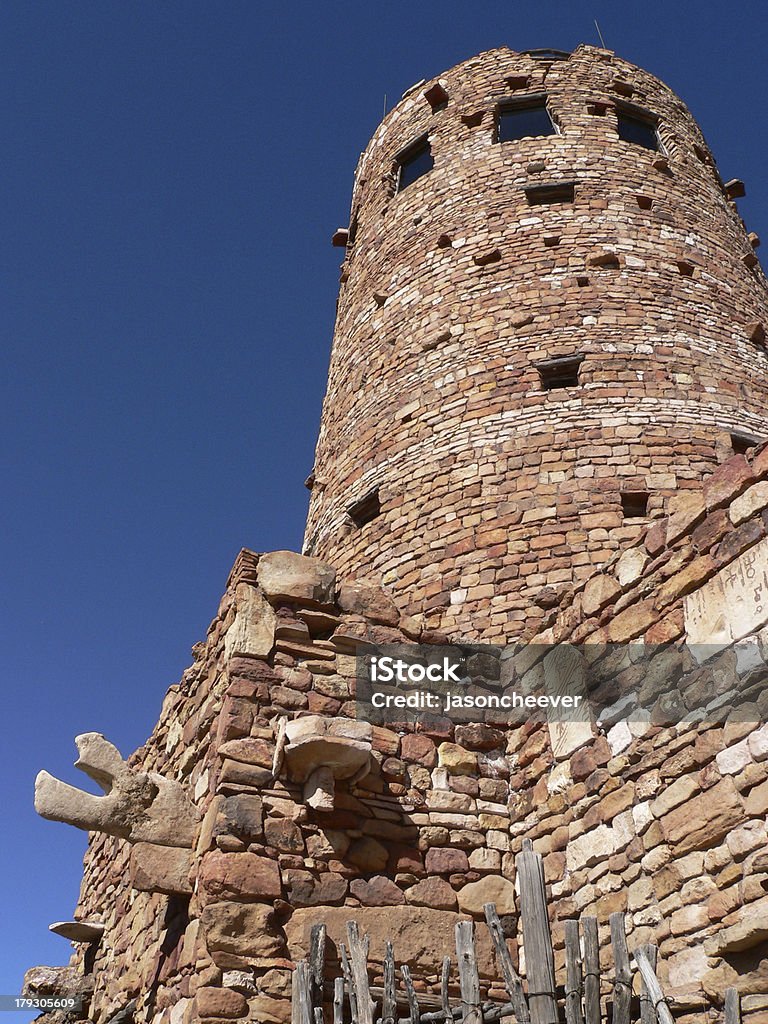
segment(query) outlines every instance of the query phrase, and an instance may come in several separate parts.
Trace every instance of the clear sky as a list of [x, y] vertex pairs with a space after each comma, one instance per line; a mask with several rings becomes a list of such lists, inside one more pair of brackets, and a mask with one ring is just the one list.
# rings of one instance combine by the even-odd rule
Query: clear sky
[[155, 722], [164, 692], [188, 664], [190, 646], [204, 636], [238, 549], [299, 548], [331, 335], [341, 250], [330, 248], [331, 232], [347, 222], [353, 167], [384, 109], [411, 86], [482, 50], [497, 46], [573, 48], [580, 42], [596, 43], [595, 17], [610, 48], [657, 74], [682, 95], [700, 121], [725, 178], [742, 177], [749, 194], [739, 205], [749, 227], [768, 238], [768, 181], [763, 110], [767, 86], [765, 2], [699, 0], [483, 2], [378, 0], [268, 3], [255, 0], [5, 0], [0, 6], [2, 121], [0, 262], [2, 538], [3, 704], [8, 731], [2, 746], [4, 816], [0, 857], [0, 993], [17, 993], [28, 965], [66, 963], [69, 945], [46, 930], [51, 921], [71, 918], [79, 888], [84, 833], [36, 818], [32, 806], [33, 777], [41, 766], [76, 783], [74, 734], [101, 730], [126, 754], [142, 743]]

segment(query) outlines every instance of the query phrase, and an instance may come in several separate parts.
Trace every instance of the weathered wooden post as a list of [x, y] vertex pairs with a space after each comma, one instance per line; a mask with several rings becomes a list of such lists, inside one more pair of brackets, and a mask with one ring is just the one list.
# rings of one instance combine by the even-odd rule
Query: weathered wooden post
[[441, 999], [442, 1009], [445, 1021], [449, 1024], [453, 1019], [452, 1013], [449, 1000], [449, 988], [451, 961], [450, 957], [446, 956], [443, 960], [441, 978]]
[[[641, 1018], [641, 1024], [656, 1024], [657, 1019], [655, 1009], [646, 984], [644, 979], [641, 974], [640, 1008]], [[658, 950], [655, 945], [649, 944], [639, 948], [647, 957], [651, 967], [655, 972], [657, 961]]]
[[334, 980], [333, 1003], [333, 1024], [343, 1024], [344, 977], [338, 977]]
[[565, 1011], [567, 1024], [583, 1024], [582, 1005], [582, 967], [578, 920], [567, 920], [565, 924], [566, 980], [565, 991]]
[[455, 927], [455, 937], [462, 1005], [462, 1021], [466, 1024], [482, 1024], [482, 1012], [480, 1004], [480, 992], [479, 977], [476, 954], [474, 943], [474, 925], [472, 921], [459, 921]]
[[355, 990], [357, 1009], [357, 1017], [360, 1024], [373, 1024], [373, 1012], [374, 1004], [370, 994], [367, 962], [370, 942], [369, 935], [360, 936], [357, 922], [351, 920], [347, 925], [352, 982]]
[[542, 859], [540, 855], [534, 852], [532, 841], [525, 839], [523, 843], [523, 848], [516, 860], [516, 866], [520, 889], [521, 913], [530, 1014], [533, 1024], [558, 1024], [553, 950], [546, 903], [546, 893]]
[[382, 1024], [396, 1024], [397, 1015], [396, 1000], [396, 984], [394, 955], [392, 943], [387, 940], [385, 950], [384, 973], [384, 988], [382, 1006]]
[[635, 961], [645, 984], [657, 1017], [660, 1024], [674, 1024], [674, 1020], [665, 999], [659, 981], [647, 955], [639, 948], [634, 954]]
[[581, 919], [584, 941], [584, 976], [585, 1010], [586, 1024], [600, 1024], [601, 1020], [600, 999], [600, 977], [598, 925], [597, 918], [593, 916], [586, 916]]
[[630, 1024], [630, 1013], [632, 994], [632, 978], [627, 947], [624, 914], [620, 911], [609, 916], [611, 939], [615, 968], [613, 995], [613, 1011], [612, 1024]]
[[420, 1012], [418, 1002], [412, 980], [410, 970], [407, 965], [401, 965], [401, 975], [403, 982], [409, 1007], [411, 1024], [420, 1024]]
[[356, 994], [353, 979], [346, 947], [344, 943], [339, 943], [339, 951], [344, 983], [347, 991], [350, 1008], [351, 1024], [359, 1024], [358, 1012]]
[[311, 1002], [313, 1007], [322, 1007], [323, 997], [324, 967], [326, 936], [326, 924], [319, 923], [312, 927], [310, 935], [309, 976], [311, 987]]
[[518, 1024], [527, 1024], [530, 1020], [530, 1013], [521, 980], [515, 968], [508, 950], [500, 921], [495, 904], [490, 903], [484, 905], [485, 918], [493, 941], [498, 963], [502, 973], [510, 1000], [514, 1007], [514, 1014]]

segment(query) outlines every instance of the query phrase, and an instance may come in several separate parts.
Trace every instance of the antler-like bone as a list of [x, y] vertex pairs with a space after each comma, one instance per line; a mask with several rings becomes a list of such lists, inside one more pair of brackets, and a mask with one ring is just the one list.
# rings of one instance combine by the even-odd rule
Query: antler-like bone
[[181, 784], [154, 773], [135, 772], [126, 764], [116, 747], [98, 733], [86, 733], [77, 737], [75, 741], [80, 755], [75, 764], [104, 790], [105, 796], [96, 796], [60, 781], [45, 771], [39, 772], [35, 785], [35, 808], [42, 817], [67, 823], [88, 831], [96, 831], [120, 837], [132, 842], [147, 842], [165, 846], [188, 848], [192, 845], [199, 814]]

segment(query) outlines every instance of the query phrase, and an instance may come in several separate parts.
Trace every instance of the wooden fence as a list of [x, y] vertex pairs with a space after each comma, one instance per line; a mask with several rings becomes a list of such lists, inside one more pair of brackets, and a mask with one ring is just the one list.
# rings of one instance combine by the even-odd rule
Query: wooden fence
[[[604, 1024], [601, 1002], [601, 973], [597, 917], [589, 916], [565, 922], [565, 976], [559, 988], [564, 995], [559, 999], [548, 913], [542, 859], [527, 839], [515, 861], [520, 893], [520, 920], [526, 967], [525, 986], [511, 958], [495, 904], [484, 905], [485, 918], [508, 997], [506, 1003], [482, 1001], [472, 920], [459, 921], [454, 928], [460, 1002], [452, 1006], [449, 997], [453, 962], [448, 955], [442, 960], [441, 997], [416, 992], [408, 965], [399, 966], [400, 988], [397, 983], [398, 972], [392, 942], [386, 942], [382, 988], [370, 985], [368, 964], [369, 936], [361, 935], [356, 921], [347, 922], [347, 943], [339, 943], [341, 976], [326, 979], [325, 960], [326, 929], [322, 922], [312, 927], [309, 957], [297, 963], [292, 980], [292, 1024], [327, 1024], [324, 1006], [332, 1003], [332, 1024], [455, 1024], [491, 1024], [506, 1019], [522, 1024], [561, 1024], [564, 1016], [565, 1024]], [[613, 913], [609, 920], [614, 967], [612, 978], [606, 979], [612, 995], [605, 1000], [606, 1020], [614, 1024], [673, 1024], [673, 1017], [656, 974], [657, 946], [640, 946], [629, 954], [623, 913]], [[724, 1024], [741, 1024], [738, 990], [732, 988], [725, 993]], [[639, 999], [633, 996], [634, 968], [639, 977]], [[398, 1012], [407, 1008], [406, 1017]]]

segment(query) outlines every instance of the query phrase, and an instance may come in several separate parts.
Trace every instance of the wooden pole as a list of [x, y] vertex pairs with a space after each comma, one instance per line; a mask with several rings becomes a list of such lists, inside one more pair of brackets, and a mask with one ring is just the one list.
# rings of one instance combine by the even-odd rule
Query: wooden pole
[[740, 998], [738, 990], [733, 987], [729, 987], [725, 992], [724, 1015], [724, 1024], [741, 1024], [741, 1015]]
[[420, 1014], [418, 1002], [412, 981], [410, 971], [407, 965], [401, 965], [401, 976], [403, 981], [410, 1012], [410, 1024], [420, 1024]]
[[584, 916], [581, 921], [584, 941], [584, 972], [585, 1012], [586, 1024], [601, 1024], [600, 997], [600, 974], [598, 925], [597, 918], [593, 916]]
[[[502, 1004], [487, 1002], [481, 1005], [484, 1024], [491, 1024], [507, 1017], [514, 1017], [514, 1006], [510, 1003]], [[420, 1014], [420, 1024], [433, 1024], [444, 1021], [445, 1017], [444, 1010]], [[463, 1012], [462, 1007], [455, 1007], [450, 1010], [451, 1018], [454, 1022], [460, 1020]], [[409, 1024], [410, 1018], [399, 1019], [398, 1024]]]
[[291, 1024], [301, 1024], [300, 1017], [300, 976], [297, 965], [291, 977]]
[[387, 940], [384, 965], [384, 991], [382, 1003], [382, 1024], [394, 1024], [397, 1016], [396, 999], [396, 984], [394, 956], [392, 943]]
[[566, 984], [565, 991], [565, 1011], [567, 1024], [583, 1024], [582, 1005], [582, 968], [578, 920], [567, 920], [565, 924]]
[[516, 859], [517, 876], [519, 881], [523, 938], [531, 1020], [535, 1024], [558, 1024], [553, 950], [546, 903], [546, 894], [542, 858], [534, 852], [531, 840], [523, 840], [523, 849]]
[[[640, 1006], [641, 1024], [656, 1024], [657, 1020], [654, 1007], [644, 979], [641, 974]], [[639, 948], [647, 957], [651, 967], [655, 972], [657, 961], [658, 950], [655, 945], [649, 944]]]
[[322, 1006], [324, 973], [325, 950], [326, 938], [326, 924], [317, 924], [312, 927], [310, 937], [309, 972], [311, 986], [312, 1006]]
[[441, 991], [442, 1011], [446, 1022], [451, 1022], [453, 1018], [449, 1000], [449, 988], [451, 961], [450, 957], [445, 956], [443, 960], [441, 978]]
[[639, 949], [634, 952], [635, 961], [645, 983], [657, 1017], [660, 1024], [674, 1024], [674, 1020], [665, 999], [656, 974], [644, 952]]
[[530, 1013], [524, 992], [521, 980], [515, 968], [505, 940], [502, 927], [495, 904], [491, 903], [484, 905], [485, 918], [493, 941], [498, 963], [502, 973], [510, 1000], [515, 1008], [514, 1013], [518, 1024], [527, 1024], [530, 1020]]
[[455, 938], [463, 1014], [462, 1019], [465, 1024], [482, 1024], [482, 1013], [480, 1005], [480, 992], [479, 977], [474, 940], [474, 925], [472, 921], [459, 921], [455, 927]]
[[339, 952], [344, 980], [347, 991], [350, 1008], [351, 1024], [359, 1024], [358, 1009], [355, 989], [353, 981], [352, 974], [345, 944], [339, 943]]
[[[292, 994], [293, 998], [292, 1009], [292, 1024], [313, 1024], [313, 1017], [311, 1005], [309, 972], [306, 960], [302, 960], [297, 963], [292, 981]], [[294, 1021], [294, 1012], [296, 1016]]]
[[344, 977], [338, 977], [334, 979], [333, 1004], [333, 1024], [343, 1024]]
[[369, 935], [360, 936], [357, 922], [351, 920], [347, 925], [352, 978], [356, 996], [358, 1020], [360, 1024], [373, 1024], [373, 1014], [374, 1004], [370, 994], [367, 962], [370, 942]]
[[613, 995], [613, 1007], [612, 1024], [630, 1024], [630, 1013], [632, 994], [632, 979], [627, 946], [624, 915], [621, 911], [609, 916], [611, 939], [615, 968]]

